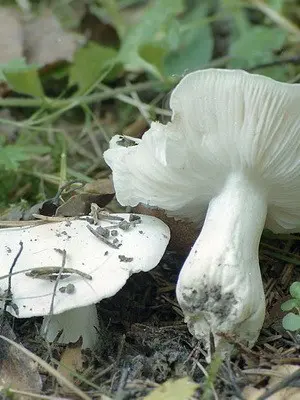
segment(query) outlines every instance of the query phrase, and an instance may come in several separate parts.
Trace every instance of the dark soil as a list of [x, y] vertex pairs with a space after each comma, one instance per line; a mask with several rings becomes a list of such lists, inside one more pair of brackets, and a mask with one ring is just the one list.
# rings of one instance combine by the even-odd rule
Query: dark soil
[[[99, 387], [101, 393], [118, 400], [133, 399], [141, 399], [154, 388], [170, 378], [188, 376], [204, 388], [208, 385], [204, 373], [209, 367], [205, 361], [205, 353], [200, 345], [188, 332], [175, 298], [175, 283], [184, 259], [172, 252], [167, 252], [158, 267], [150, 273], [140, 273], [131, 277], [123, 289], [112, 298], [102, 301], [98, 306], [98, 313], [101, 327], [98, 346], [94, 352], [84, 351], [84, 369], [81, 373], [87, 382], [91, 382]], [[299, 276], [299, 272], [290, 267], [290, 274], [294, 277], [287, 276], [287, 267], [273, 259], [269, 259], [261, 252], [264, 265], [263, 271], [268, 309], [265, 325], [256, 347], [250, 350], [236, 342], [237, 353], [233, 359], [224, 361], [219, 367], [214, 384], [214, 390], [219, 399], [243, 399], [242, 390], [245, 385], [264, 387], [269, 378], [259, 374], [247, 375], [244, 370], [264, 368], [270, 369], [276, 364], [299, 364], [300, 337], [284, 331], [281, 324], [283, 314], [280, 310], [280, 305], [288, 293], [289, 282]], [[39, 336], [40, 319], [22, 320], [12, 320], [14, 331], [25, 346], [51, 364], [51, 357], [59, 361], [64, 346], [53, 345], [50, 352], [49, 348]], [[44, 393], [50, 395], [57, 391], [55, 379], [44, 373]], [[89, 384], [77, 381], [81, 388], [95, 398], [99, 395]], [[199, 390], [194, 399], [203, 399], [203, 390]]]

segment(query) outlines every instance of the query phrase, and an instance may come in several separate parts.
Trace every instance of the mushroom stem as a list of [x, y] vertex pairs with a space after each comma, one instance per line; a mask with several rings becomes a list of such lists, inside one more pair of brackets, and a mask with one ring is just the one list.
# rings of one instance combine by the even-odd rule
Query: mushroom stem
[[74, 343], [78, 341], [81, 336], [82, 338], [82, 348], [94, 348], [98, 339], [98, 332], [99, 324], [96, 307], [94, 304], [92, 305], [72, 309], [59, 314], [44, 317], [41, 329], [41, 334], [48, 342], [53, 342], [59, 333], [62, 332], [57, 343], [69, 344], [67, 343]]
[[177, 285], [177, 297], [190, 331], [194, 336], [204, 341], [209, 350], [210, 332], [214, 337], [215, 345], [219, 345], [220, 350], [229, 348], [228, 344], [217, 334], [224, 333], [235, 336], [249, 345], [253, 345], [258, 336], [264, 320], [265, 310], [265, 301], [258, 257], [258, 250], [260, 238], [264, 227], [267, 211], [267, 193], [258, 183], [258, 178], [252, 179], [243, 173], [232, 173], [228, 178], [221, 192], [211, 200], [202, 230], [182, 268]]

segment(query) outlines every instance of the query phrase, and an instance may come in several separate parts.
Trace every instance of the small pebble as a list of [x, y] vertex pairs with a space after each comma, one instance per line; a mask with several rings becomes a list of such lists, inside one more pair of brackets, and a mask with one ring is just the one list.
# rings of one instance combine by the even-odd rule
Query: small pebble
[[124, 220], [123, 222], [122, 220], [119, 224], [119, 228], [121, 228], [121, 229], [126, 231], [129, 230], [131, 224], [128, 222]]
[[96, 229], [96, 230], [99, 234], [105, 238], [108, 238], [110, 234], [110, 231], [106, 228], [101, 227], [103, 226], [98, 226]]
[[119, 244], [119, 240], [116, 238], [112, 240], [114, 241], [112, 242], [114, 245], [118, 245]]
[[129, 219], [130, 222], [134, 222], [139, 223], [141, 222], [141, 217], [139, 216], [140, 215], [130, 214]]
[[124, 255], [119, 255], [118, 258], [119, 258], [121, 262], [129, 262], [133, 261], [133, 257], [127, 257]]
[[69, 283], [67, 286], [60, 287], [59, 290], [62, 293], [73, 294], [75, 292], [75, 288], [74, 284]]

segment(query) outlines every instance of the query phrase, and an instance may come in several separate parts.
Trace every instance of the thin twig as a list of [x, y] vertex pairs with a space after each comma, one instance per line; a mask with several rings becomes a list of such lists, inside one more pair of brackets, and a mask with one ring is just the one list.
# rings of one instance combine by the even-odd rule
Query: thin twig
[[296, 24], [295, 24], [291, 21], [278, 12], [273, 8], [268, 5], [267, 3], [260, 0], [250, 0], [248, 5], [252, 6], [260, 11], [281, 28], [294, 35], [299, 38], [300, 32], [300, 31]]
[[[7, 398], [26, 398], [30, 399], [47, 400], [63, 400], [63, 398], [62, 397], [47, 395], [43, 395], [39, 393], [35, 393], [19, 390], [15, 389], [11, 387], [9, 387], [5, 389], [5, 391], [7, 394]], [[12, 396], [14, 395], [21, 395], [19, 396]]]
[[13, 270], [23, 250], [23, 242], [21, 241], [19, 242], [20, 248], [17, 254], [14, 259], [12, 264], [9, 270], [8, 279], [8, 287], [6, 293], [4, 305], [3, 310], [1, 325], [1, 331], [2, 331], [5, 319], [7, 308], [12, 302], [12, 296], [13, 296], [11, 288], [12, 286], [12, 276]]
[[121, 244], [117, 245], [113, 243], [107, 239], [99, 233], [89, 225], [87, 225], [87, 227], [92, 234], [102, 241], [102, 242], [115, 249], [119, 249], [120, 245]]
[[245, 400], [245, 399], [239, 386], [237, 383], [231, 366], [231, 362], [230, 358], [227, 357], [223, 366], [222, 366], [224, 371], [226, 371], [229, 377], [229, 381], [233, 388], [234, 389], [236, 398], [240, 400]]
[[[61, 267], [51, 266], [46, 266], [44, 267], [40, 267], [34, 268], [29, 271], [25, 273], [25, 275], [32, 278], [47, 279], [52, 279], [57, 276], [60, 272]], [[90, 280], [92, 280], [92, 276], [88, 274], [77, 269], [71, 268], [65, 268], [63, 272], [64, 275], [67, 275], [64, 277], [68, 277], [73, 274], [77, 274], [83, 278]]]
[[[23, 269], [19, 271], [13, 272], [10, 274], [9, 273], [5, 275], [1, 275], [0, 277], [0, 281], [1, 280], [8, 278], [10, 276], [12, 276], [28, 272], [36, 270], [35, 269], [35, 268], [25, 268], [27, 269]], [[36, 268], [38, 269], [40, 269], [40, 267]]]
[[43, 215], [39, 214], [32, 214], [33, 217], [38, 219], [38, 220], [50, 222], [65, 222], [77, 220], [80, 218], [78, 216], [72, 217], [48, 216]]
[[47, 333], [51, 316], [53, 315], [54, 306], [54, 302], [56, 293], [60, 279], [62, 275], [66, 262], [66, 251], [65, 249], [60, 251], [62, 255], [62, 263], [54, 285], [51, 302], [48, 317], [46, 321], [45, 328], [45, 336], [47, 336]]
[[117, 392], [115, 398], [115, 400], [122, 400], [124, 397], [124, 389], [126, 385], [127, 379], [128, 381], [129, 371], [130, 371], [129, 367], [125, 367], [122, 372], [118, 387]]
[[23, 227], [38, 226], [49, 222], [50, 221], [42, 220], [33, 220], [23, 221], [15, 220], [17, 221], [11, 220], [7, 220], [9, 221], [4, 220], [2, 221], [0, 221], [0, 230], [1, 228], [14, 227]]
[[269, 62], [258, 64], [246, 69], [248, 72], [257, 71], [255, 70], [271, 67], [273, 67], [285, 64], [300, 64], [300, 57], [299, 55], [297, 56], [290, 57], [288, 58], [284, 58], [277, 60], [276, 60]]
[[126, 86], [107, 90], [103, 92], [98, 93], [94, 93], [86, 96], [72, 97], [68, 99], [37, 98], [0, 98], [0, 107], [42, 107], [45, 109], [61, 109], [65, 107], [69, 109], [83, 104], [89, 104], [116, 97], [117, 95], [132, 92], [132, 90], [139, 91], [155, 89], [161, 89], [165, 87], [168, 91], [170, 85], [165, 84], [160, 81], [150, 81], [134, 84], [130, 87]]
[[91, 398], [65, 377], [57, 372], [57, 371], [48, 364], [38, 356], [33, 353], [14, 341], [9, 339], [2, 335], [0, 335], [0, 338], [16, 348], [23, 353], [27, 355], [30, 359], [34, 361], [50, 374], [56, 378], [59, 383], [64, 385], [80, 398], [83, 400], [91, 400]]

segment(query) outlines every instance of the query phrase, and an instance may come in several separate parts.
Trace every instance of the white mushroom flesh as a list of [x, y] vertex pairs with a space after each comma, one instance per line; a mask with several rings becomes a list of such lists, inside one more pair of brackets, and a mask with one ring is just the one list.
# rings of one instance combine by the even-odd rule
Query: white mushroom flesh
[[265, 190], [258, 184], [242, 173], [236, 173], [229, 176], [220, 194], [211, 200], [202, 230], [182, 268], [176, 290], [178, 302], [183, 310], [189, 329], [196, 338], [206, 340], [205, 345], [210, 350], [210, 331], [214, 334], [214, 344], [222, 344], [222, 350], [227, 347], [219, 333], [233, 333], [251, 345], [255, 342], [262, 326], [265, 314], [265, 301], [258, 257], [258, 248], [267, 213], [267, 202]]
[[237, 339], [251, 345], [255, 342], [263, 323], [264, 315], [264, 296], [258, 260], [258, 245], [264, 225], [275, 232], [294, 232], [300, 230], [300, 121], [299, 117], [300, 85], [277, 82], [267, 77], [249, 74], [243, 71], [208, 69], [186, 75], [174, 90], [171, 96], [172, 121], [165, 125], [155, 122], [136, 145], [124, 149], [113, 137], [110, 149], [103, 155], [112, 169], [117, 198], [122, 205], [135, 206], [140, 203], [166, 210], [168, 215], [190, 220], [204, 226], [202, 231], [181, 271], [177, 289], [177, 296], [191, 331], [195, 336], [209, 342], [210, 332], [214, 335], [216, 344], [220, 341], [219, 333], [237, 335]]
[[76, 343], [81, 337], [82, 341], [82, 348], [87, 348], [94, 349], [99, 339], [98, 335], [100, 331], [99, 323], [96, 306], [93, 303], [93, 305], [72, 309], [59, 314], [44, 317], [41, 329], [42, 336], [49, 342], [53, 342], [56, 340], [60, 343]]
[[[9, 284], [8, 274], [20, 247], [20, 240], [23, 244], [23, 250], [12, 270], [11, 283], [12, 298], [6, 310], [15, 316], [21, 318], [50, 315], [47, 323], [48, 329], [46, 336], [53, 339], [61, 329], [66, 330], [60, 340], [72, 337], [76, 342], [83, 333], [83, 344], [94, 343], [96, 334], [96, 317], [94, 304], [117, 293], [125, 284], [128, 278], [134, 273], [152, 270], [159, 262], [169, 241], [170, 231], [166, 224], [156, 218], [148, 216], [135, 216], [136, 222], [130, 222], [131, 214], [111, 214], [112, 219], [106, 218], [100, 221], [100, 226], [91, 225], [85, 220], [76, 220], [45, 224], [34, 227], [0, 229], [0, 294], [0, 312], [4, 305], [5, 293]], [[111, 232], [108, 239], [100, 235], [103, 230]], [[94, 230], [101, 228], [98, 238], [88, 228]], [[62, 251], [66, 251], [65, 264], [62, 268]], [[90, 312], [82, 319], [84, 307]], [[119, 227], [122, 222], [125, 227]], [[45, 323], [42, 330], [45, 332]], [[72, 326], [72, 321], [77, 322]]]

